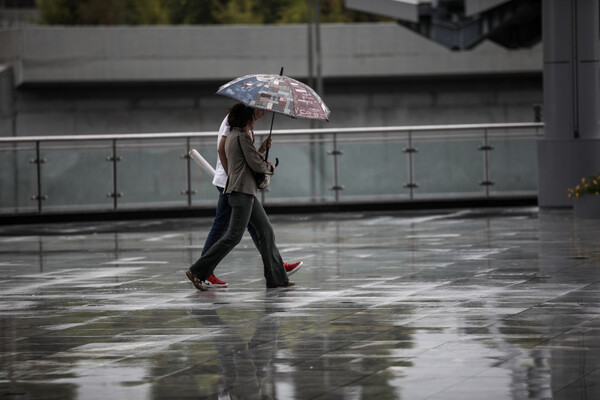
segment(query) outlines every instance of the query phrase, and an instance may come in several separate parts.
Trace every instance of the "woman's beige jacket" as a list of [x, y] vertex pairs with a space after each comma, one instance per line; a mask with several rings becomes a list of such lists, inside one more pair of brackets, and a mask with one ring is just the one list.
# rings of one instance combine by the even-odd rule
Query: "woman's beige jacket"
[[239, 128], [233, 128], [225, 143], [225, 151], [227, 159], [228, 169], [228, 177], [224, 193], [228, 194], [234, 191], [256, 196], [257, 190], [257, 184], [252, 171], [259, 173], [274, 174], [272, 167], [262, 158], [260, 154], [254, 146], [250, 137], [247, 133]]

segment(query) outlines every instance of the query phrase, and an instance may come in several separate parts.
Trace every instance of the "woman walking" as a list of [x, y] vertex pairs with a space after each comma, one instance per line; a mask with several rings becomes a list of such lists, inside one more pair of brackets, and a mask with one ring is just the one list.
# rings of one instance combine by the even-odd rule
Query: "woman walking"
[[225, 149], [228, 165], [228, 177], [225, 189], [232, 210], [228, 232], [217, 242], [186, 271], [186, 275], [198, 290], [207, 290], [207, 286], [202, 283], [211, 275], [218, 264], [241, 240], [249, 222], [253, 225], [259, 236], [259, 250], [263, 263], [267, 288], [293, 286], [294, 282], [289, 281], [281, 256], [276, 246], [273, 229], [265, 212], [260, 202], [256, 199], [257, 187], [253, 172], [264, 173], [272, 175], [275, 169], [275, 165], [263, 159], [253, 145], [252, 131], [254, 126], [254, 110], [242, 104], [236, 104], [229, 113], [228, 121], [231, 128], [231, 132], [225, 144]]
[[[210, 230], [206, 238], [204, 246], [201, 255], [205, 254], [211, 246], [224, 236], [228, 229], [231, 215], [231, 209], [228, 199], [228, 195], [224, 193], [227, 179], [227, 160], [225, 152], [225, 144], [231, 130], [228, 121], [228, 114], [221, 124], [219, 129], [217, 151], [218, 155], [215, 167], [215, 174], [212, 182], [219, 192], [215, 217]], [[214, 273], [206, 280], [202, 282], [204, 286], [218, 288], [228, 287], [228, 283], [216, 277]], [[294, 263], [289, 263], [284, 262], [284, 267], [289, 277], [298, 270], [303, 264], [302, 260]], [[256, 248], [259, 249], [260, 245], [258, 235], [252, 224], [249, 224], [247, 229]], [[271, 145], [271, 139], [269, 136], [262, 144], [257, 151], [262, 155]], [[265, 110], [254, 109], [254, 120], [256, 121], [264, 115]]]

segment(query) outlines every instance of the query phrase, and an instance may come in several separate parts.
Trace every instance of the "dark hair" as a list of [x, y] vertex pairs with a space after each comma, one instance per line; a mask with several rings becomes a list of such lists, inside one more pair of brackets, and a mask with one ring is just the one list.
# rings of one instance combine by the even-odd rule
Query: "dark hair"
[[228, 123], [231, 128], [244, 128], [254, 117], [254, 109], [245, 105], [241, 103], [238, 103], [229, 110]]

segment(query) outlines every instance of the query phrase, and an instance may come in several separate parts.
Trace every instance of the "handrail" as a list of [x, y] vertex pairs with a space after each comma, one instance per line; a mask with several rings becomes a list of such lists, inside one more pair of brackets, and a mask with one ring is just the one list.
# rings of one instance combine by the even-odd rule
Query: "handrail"
[[[348, 190], [345, 186], [341, 174], [347, 171], [348, 164], [343, 165], [344, 144], [349, 148], [356, 143], [397, 143], [404, 142], [409, 145], [400, 151], [406, 155], [407, 167], [407, 181], [397, 183], [406, 190], [410, 201], [415, 200], [415, 190], [422, 190], [416, 174], [414, 158], [419, 151], [415, 144], [430, 141], [447, 141], [464, 140], [470, 142], [481, 139], [481, 144], [473, 149], [480, 151], [483, 169], [482, 178], [477, 185], [485, 187], [484, 194], [485, 198], [492, 196], [490, 189], [495, 183], [490, 168], [489, 152], [494, 151], [492, 139], [500, 138], [509, 140], [534, 139], [543, 135], [544, 123], [499, 123], [432, 125], [302, 129], [286, 129], [276, 130], [272, 132], [281, 138], [277, 143], [294, 145], [304, 143], [317, 144], [321, 147], [317, 168], [323, 168], [325, 164], [323, 156], [332, 156], [332, 185], [327, 185], [323, 179], [325, 175], [318, 177], [311, 172], [310, 181], [311, 201], [327, 201], [324, 192], [328, 189], [334, 192], [334, 203], [340, 202], [340, 192]], [[35, 177], [35, 191], [30, 198], [37, 202], [38, 214], [43, 212], [42, 202], [52, 197], [44, 193], [42, 165], [48, 161], [42, 156], [41, 149], [44, 153], [69, 148], [106, 148], [111, 153], [104, 159], [111, 163], [111, 192], [105, 196], [112, 198], [112, 206], [115, 211], [119, 209], [119, 198], [127, 194], [119, 191], [123, 186], [119, 180], [118, 164], [122, 159], [121, 150], [132, 147], [141, 148], [152, 145], [152, 141], [165, 145], [164, 140], [177, 139], [171, 146], [182, 146], [177, 142], [184, 141], [185, 152], [178, 157], [185, 159], [186, 188], [179, 193], [187, 196], [187, 206], [192, 207], [192, 195], [197, 193], [192, 187], [190, 158], [188, 154], [192, 146], [191, 139], [200, 139], [204, 142], [217, 136], [217, 131], [203, 132], [176, 132], [152, 133], [72, 135], [0, 137], [0, 154], [9, 152], [34, 151], [34, 158], [30, 159], [29, 164], [36, 164]], [[266, 130], [256, 130], [256, 135], [265, 136], [270, 132]], [[356, 189], [356, 182], [350, 182], [349, 189]], [[89, 142], [104, 142], [104, 146], [98, 146]], [[88, 144], [79, 146], [72, 142], [88, 142]], [[261, 199], [265, 201], [265, 192], [261, 190]], [[333, 146], [327, 150], [322, 146]], [[26, 143], [32, 144], [25, 146], [18, 146]], [[387, 193], [380, 193], [384, 198]]]
[[[273, 131], [273, 135], [297, 135], [308, 134], [312, 135], [325, 134], [349, 134], [394, 133], [436, 131], [445, 131], [495, 129], [540, 129], [544, 127], [544, 123], [491, 123], [487, 124], [461, 124], [439, 125], [396, 126], [382, 127], [327, 128], [307, 129], [282, 129]], [[0, 137], [0, 143], [44, 142], [55, 141], [82, 141], [115, 140], [156, 139], [197, 138], [218, 136], [216, 131], [204, 131], [200, 132], [175, 132], [132, 134], [110, 134], [74, 135], [30, 136]], [[257, 130], [254, 134], [261, 135], [269, 134], [269, 130]]]

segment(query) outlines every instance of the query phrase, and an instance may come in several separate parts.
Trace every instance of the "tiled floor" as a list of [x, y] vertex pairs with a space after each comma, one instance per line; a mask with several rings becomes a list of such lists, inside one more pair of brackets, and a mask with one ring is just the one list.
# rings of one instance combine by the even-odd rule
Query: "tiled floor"
[[272, 217], [280, 249], [286, 261], [304, 260], [305, 266], [292, 278], [298, 286], [288, 289], [265, 289], [260, 258], [248, 236], [218, 267], [216, 275], [230, 283], [230, 288], [198, 292], [183, 274], [200, 252], [211, 221], [207, 219], [0, 227], [0, 398], [5, 399], [385, 399], [600, 399], [600, 225], [598, 220], [574, 220], [571, 212], [516, 208], [436, 212], [277, 216]]

